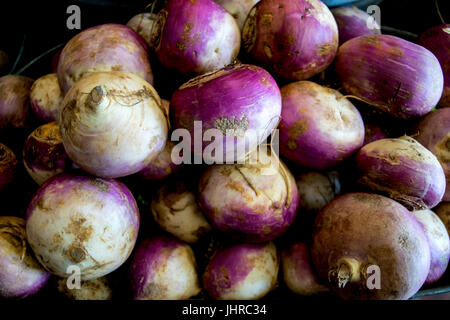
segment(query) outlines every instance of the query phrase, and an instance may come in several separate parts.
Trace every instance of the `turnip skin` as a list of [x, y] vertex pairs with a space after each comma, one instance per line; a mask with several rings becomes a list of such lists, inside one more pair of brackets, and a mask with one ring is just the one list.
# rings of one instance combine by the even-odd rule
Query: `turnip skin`
[[[235, 162], [242, 159], [246, 154], [255, 150], [260, 143], [264, 142], [277, 125], [281, 114], [281, 96], [279, 87], [271, 75], [265, 70], [257, 66], [245, 64], [240, 64], [227, 67], [195, 78], [182, 85], [172, 96], [170, 107], [172, 123], [175, 129], [182, 128], [188, 130], [191, 136], [194, 137], [195, 121], [201, 121], [203, 133], [209, 129], [218, 129], [223, 137], [223, 155], [221, 163], [231, 160]], [[214, 162], [214, 158], [204, 152], [205, 148], [212, 142], [202, 141], [202, 149], [197, 151], [193, 139], [191, 139], [191, 152], [199, 156], [203, 156], [204, 161]], [[227, 144], [232, 145], [233, 149], [227, 151]]]
[[325, 70], [332, 63], [338, 48], [338, 30], [336, 22], [331, 12], [325, 4], [318, 0], [261, 0], [251, 10], [244, 25], [242, 35], [244, 47], [249, 56], [268, 68], [276, 76], [291, 80], [305, 80]]
[[156, 222], [165, 230], [181, 240], [190, 243], [195, 243], [203, 236], [212, 230], [211, 226], [200, 209], [197, 203], [196, 194], [190, 189], [190, 185], [176, 179], [175, 181], [169, 181], [158, 190], [156, 195], [152, 200], [150, 207], [153, 216]]
[[58, 123], [54, 121], [39, 127], [31, 133], [25, 142], [23, 153], [23, 163], [25, 168], [34, 181], [39, 185], [41, 185], [50, 178], [58, 174], [71, 169], [72, 163], [67, 154], [63, 146]]
[[32, 109], [39, 119], [48, 122], [57, 121], [59, 118], [60, 111], [64, 95], [60, 88], [56, 73], [51, 73], [38, 78], [33, 84], [31, 88], [30, 97], [31, 105]]
[[423, 227], [430, 246], [430, 253], [431, 261], [430, 270], [427, 278], [424, 284], [430, 284], [439, 280], [443, 275], [447, 269], [450, 257], [450, 239], [445, 226], [438, 216], [432, 211], [427, 209], [425, 210], [416, 210], [411, 212]]
[[162, 152], [158, 154], [156, 158], [150, 162], [150, 163], [137, 173], [138, 176], [144, 180], [162, 180], [167, 178], [179, 169], [180, 165], [175, 164], [172, 160], [172, 149], [176, 144], [168, 139], [166, 145]]
[[12, 182], [15, 178], [17, 167], [17, 159], [13, 151], [8, 147], [0, 142], [0, 192], [4, 190], [6, 186]]
[[339, 46], [351, 39], [359, 36], [366, 35], [381, 34], [380, 27], [373, 18], [373, 22], [378, 28], [371, 29], [367, 26], [367, 22], [371, 16], [366, 12], [354, 6], [346, 7], [348, 6], [343, 6], [332, 9], [331, 11], [336, 21], [338, 27], [339, 33]]
[[199, 195], [198, 202], [201, 209], [214, 227], [231, 237], [242, 241], [255, 243], [270, 241], [284, 234], [294, 220], [299, 206], [300, 200], [295, 180], [292, 174], [282, 162], [261, 152], [258, 161], [234, 165], [215, 165], [207, 168], [200, 178], [199, 185]]
[[145, 239], [137, 248], [132, 261], [130, 269], [131, 283], [131, 288], [134, 300], [181, 300], [188, 299], [200, 293], [201, 289], [199, 285], [199, 280], [197, 275], [195, 258], [192, 250], [188, 244], [170, 237], [159, 237]]
[[428, 150], [414, 139], [407, 136], [403, 136], [399, 138], [378, 140], [367, 145], [360, 149], [356, 156], [356, 163], [358, 171], [358, 180], [359, 184], [368, 188], [375, 192], [385, 194], [394, 199], [402, 203], [410, 209], [422, 209], [433, 208], [442, 200], [446, 186], [445, 175], [442, 167], [437, 158]]
[[80, 268], [80, 280], [91, 280], [105, 275], [117, 269], [130, 255], [136, 242], [140, 221], [139, 211], [136, 202], [128, 188], [120, 182], [110, 179], [104, 179], [87, 176], [78, 176], [70, 174], [60, 174], [49, 180], [40, 187], [33, 197], [27, 209], [27, 221], [26, 230], [29, 242], [37, 258], [48, 271], [60, 277], [66, 277], [71, 276], [67, 272], [69, 266], [76, 266]]
[[363, 146], [372, 142], [382, 139], [388, 138], [388, 136], [383, 130], [380, 126], [370, 123], [365, 122], [364, 124], [365, 130], [364, 141]]
[[34, 80], [28, 77], [17, 75], [6, 75], [0, 78], [0, 129], [21, 129], [29, 127], [30, 123], [30, 90]]
[[32, 252], [28, 246], [25, 230], [25, 220], [21, 218], [8, 216], [0, 216], [0, 297], [11, 299], [23, 299], [36, 293], [44, 287], [50, 277], [50, 273], [43, 268], [35, 258]]
[[212, 257], [202, 277], [203, 287], [213, 299], [220, 300], [256, 300], [262, 298], [275, 287], [279, 268], [279, 256], [275, 246], [272, 242], [261, 244], [234, 244], [217, 250]]
[[59, 122], [64, 147], [71, 160], [88, 173], [101, 177], [114, 178], [130, 175], [138, 172], [155, 159], [164, 148], [167, 140], [168, 130], [168, 124], [165, 113], [161, 105], [161, 100], [152, 86], [141, 78], [131, 73], [119, 72], [96, 72], [81, 79], [69, 90], [64, 99]]
[[245, 21], [251, 9], [254, 5], [261, 0], [213, 0], [224, 8], [236, 19], [239, 29], [242, 31]]
[[[345, 299], [368, 299], [372, 300], [395, 299], [401, 300], [410, 298], [422, 287], [428, 275], [430, 268], [430, 248], [423, 227], [405, 207], [393, 200], [380, 195], [364, 193], [349, 193], [336, 198], [322, 210], [316, 218], [311, 253], [313, 262], [320, 278], [324, 281], [341, 297]], [[370, 265], [378, 266], [380, 270], [380, 288], [369, 289], [367, 279], [372, 284], [377, 284], [368, 279], [374, 272], [368, 273]]]
[[150, 45], [150, 41], [153, 29], [156, 21], [157, 15], [152, 13], [141, 13], [134, 16], [128, 21], [126, 25], [133, 29], [137, 33], [145, 40], [148, 45]]
[[62, 51], [59, 59], [57, 72], [58, 78], [62, 90], [65, 94], [80, 78], [95, 72], [120, 71], [134, 73], [151, 84], [153, 84], [153, 76], [145, 41], [134, 31], [129, 27], [118, 24], [103, 24], [86, 29], [75, 36], [66, 44]]
[[442, 96], [438, 104], [444, 107], [450, 107], [450, 53], [449, 49], [450, 43], [450, 24], [443, 24], [431, 28], [422, 33], [419, 37], [419, 43], [423, 46], [431, 51], [436, 57], [439, 61], [443, 70], [444, 74], [444, 87]]
[[443, 73], [438, 60], [428, 49], [395, 36], [381, 34], [361, 36], [349, 40], [339, 47], [335, 62], [335, 69], [341, 81], [343, 90], [348, 94], [356, 96], [373, 106], [397, 118], [408, 120], [423, 116], [432, 110], [436, 105], [441, 97], [443, 89]]
[[413, 133], [414, 138], [435, 155], [443, 167], [446, 178], [446, 190], [442, 201], [450, 201], [450, 109], [446, 108], [441, 109], [437, 109], [431, 112], [421, 119]]
[[309, 81], [299, 81], [287, 85], [281, 88], [282, 100], [283, 104], [279, 128], [280, 140], [280, 153], [291, 161], [304, 166], [320, 170], [324, 170], [330, 168], [351, 155], [362, 146], [364, 139], [364, 124], [359, 112], [352, 103], [336, 90], [324, 87]]
[[83, 281], [80, 282], [80, 288], [69, 289], [67, 285], [67, 278], [62, 278], [58, 279], [57, 284], [57, 290], [63, 295], [69, 299], [74, 300], [112, 300], [113, 293], [108, 280], [105, 276], [91, 280]]
[[222, 68], [234, 62], [239, 52], [241, 39], [240, 32], [236, 21], [226, 10], [212, 0], [197, 0], [188, 2], [183, 0], [169, 0], [164, 7], [158, 14], [156, 25], [153, 29], [151, 40], [151, 45], [154, 49], [159, 60], [166, 68], [174, 69], [183, 74], [194, 74], [199, 75]]
[[286, 249], [283, 250], [281, 254], [281, 261], [283, 273], [283, 279], [285, 283], [291, 291], [297, 294], [305, 296], [309, 296], [327, 292], [330, 290], [320, 282], [313, 268], [309, 250], [306, 244], [302, 242], [297, 242], [292, 244]]

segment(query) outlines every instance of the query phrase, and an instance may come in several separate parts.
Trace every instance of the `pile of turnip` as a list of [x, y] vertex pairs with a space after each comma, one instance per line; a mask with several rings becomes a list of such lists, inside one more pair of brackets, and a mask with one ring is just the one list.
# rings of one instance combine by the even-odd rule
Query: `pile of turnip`
[[[0, 199], [13, 204], [0, 214], [0, 299], [21, 299], [32, 296], [48, 299], [49, 292], [62, 299], [83, 300], [133, 299], [138, 300], [222, 299], [229, 300], [253, 300], [272, 295], [326, 299], [331, 296], [352, 300], [410, 299], [422, 289], [445, 282], [450, 256], [450, 137], [449, 70], [450, 25], [441, 25], [424, 31], [416, 43], [381, 32], [380, 26], [366, 22], [372, 17], [356, 7], [329, 8], [320, 0], [168, 0], [122, 20], [81, 30], [57, 52], [43, 74], [6, 74], [7, 54], [0, 51], [0, 187]], [[20, 208], [18, 197], [26, 200], [26, 211]]]

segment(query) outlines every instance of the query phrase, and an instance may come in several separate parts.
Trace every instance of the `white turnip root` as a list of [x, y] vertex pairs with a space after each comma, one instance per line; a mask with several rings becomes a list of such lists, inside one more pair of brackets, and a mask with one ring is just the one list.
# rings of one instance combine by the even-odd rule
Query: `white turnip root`
[[56, 73], [52, 73], [41, 77], [34, 82], [31, 88], [30, 96], [31, 106], [35, 114], [42, 120], [46, 122], [50, 122], [58, 120], [63, 99], [64, 99], [64, 95], [60, 87]]

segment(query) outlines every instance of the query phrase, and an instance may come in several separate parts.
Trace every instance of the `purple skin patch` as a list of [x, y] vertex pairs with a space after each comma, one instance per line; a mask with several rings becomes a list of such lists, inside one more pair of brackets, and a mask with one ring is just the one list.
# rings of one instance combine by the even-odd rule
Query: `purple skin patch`
[[156, 273], [158, 273], [160, 268], [164, 268], [164, 267], [170, 254], [163, 254], [163, 251], [170, 252], [179, 247], [187, 246], [185, 242], [169, 237], [162, 236], [144, 240], [137, 248], [131, 263], [130, 271], [131, 287], [134, 299], [138, 299], [145, 298], [145, 293], [148, 282], [153, 280]]
[[[398, 149], [384, 148], [383, 142], [390, 140], [394, 141], [400, 139], [382, 139], [367, 145], [360, 150], [356, 156], [356, 162], [358, 170], [358, 179], [359, 183], [377, 192], [381, 192], [402, 203], [409, 208], [422, 209], [431, 208], [437, 205], [441, 201], [445, 191], [446, 184], [444, 172], [440, 164], [436, 161], [430, 162], [420, 154], [429, 152], [419, 144], [412, 145], [407, 153], [399, 153], [398, 150], [401, 150], [402, 145], [398, 145]], [[367, 155], [366, 148], [371, 147], [373, 143], [378, 143], [377, 148]], [[415, 158], [417, 154], [421, 159]]]
[[443, 94], [438, 104], [444, 107], [450, 107], [450, 49], [449, 51], [450, 43], [450, 24], [446, 24], [442, 25], [436, 26], [429, 29], [420, 35], [419, 39], [419, 43], [433, 53], [439, 61], [441, 65], [442, 69], [444, 73], [444, 87]]
[[120, 71], [133, 73], [144, 79], [151, 84], [153, 84], [153, 76], [146, 45], [144, 39], [129, 27], [118, 24], [104, 24], [89, 28], [79, 33], [68, 42], [61, 53], [58, 65], [58, 79], [62, 89], [66, 94], [75, 82], [85, 75], [97, 71]]
[[153, 43], [159, 61], [167, 68], [175, 69], [184, 74], [203, 74], [210, 71], [222, 68], [234, 61], [239, 52], [240, 46], [240, 31], [234, 18], [223, 8], [212, 0], [194, 0], [190, 1], [180, 0], [170, 0], [159, 14], [160, 34], [153, 36], [158, 38], [157, 43]]
[[232, 289], [232, 287], [245, 280], [248, 275], [254, 268], [254, 263], [248, 258], [249, 254], [257, 254], [264, 251], [267, 245], [268, 244], [238, 244], [219, 250], [214, 254], [203, 275], [203, 285], [205, 289], [212, 298], [216, 299], [220, 297], [224, 291]]
[[[279, 120], [281, 112], [281, 94], [276, 82], [268, 72], [257, 66], [241, 64], [228, 67], [203, 76], [196, 77], [182, 86], [173, 94], [170, 106], [174, 129], [183, 128], [188, 130], [192, 138], [191, 143], [192, 151], [196, 152], [194, 141], [194, 121], [201, 121], [203, 133], [208, 129], [217, 129], [223, 134], [224, 158], [225, 159], [227, 140], [238, 150], [237, 143], [241, 144], [250, 140], [239, 137], [239, 133], [254, 132], [259, 141], [251, 141], [247, 151], [251, 151], [275, 129]], [[212, 142], [202, 140], [202, 151]], [[231, 131], [231, 134], [227, 134], [227, 130]]]
[[367, 21], [371, 16], [366, 12], [354, 6], [350, 7], [341, 6], [331, 10], [334, 17], [337, 23], [339, 32], [339, 46], [351, 39], [359, 36], [366, 35], [381, 34], [381, 30], [376, 28], [370, 29], [367, 25]]
[[423, 47], [397, 37], [388, 35], [371, 35], [357, 37], [346, 42], [340, 47], [336, 57], [335, 69], [342, 83], [343, 88], [346, 93], [357, 96], [366, 102], [396, 117], [407, 119], [423, 116], [435, 107], [442, 95], [444, 79], [442, 69], [437, 59], [430, 51]]
[[418, 124], [413, 135], [418, 142], [419, 142], [436, 156], [443, 167], [446, 178], [446, 190], [442, 201], [450, 201], [450, 164], [446, 155], [450, 152], [450, 108], [441, 108], [433, 111], [426, 115]]
[[323, 71], [331, 64], [338, 49], [338, 29], [334, 18], [327, 6], [318, 0], [266, 0], [260, 2], [251, 10], [243, 30], [243, 43], [248, 54], [254, 59], [266, 66], [278, 76], [292, 80], [304, 80]]

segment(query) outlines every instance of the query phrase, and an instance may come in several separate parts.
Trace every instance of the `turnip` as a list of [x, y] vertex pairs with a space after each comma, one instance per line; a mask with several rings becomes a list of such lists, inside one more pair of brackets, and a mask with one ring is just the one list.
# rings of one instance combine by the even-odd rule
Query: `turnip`
[[162, 180], [168, 177], [179, 169], [180, 165], [175, 164], [172, 160], [172, 151], [176, 144], [168, 139], [165, 147], [162, 152], [157, 155], [157, 157], [141, 170], [137, 173], [139, 177], [145, 180]]
[[299, 81], [283, 86], [281, 90], [283, 106], [279, 128], [280, 151], [281, 155], [298, 164], [312, 168], [322, 170], [330, 168], [351, 155], [362, 146], [364, 139], [364, 124], [359, 112], [352, 103], [336, 90], [319, 85], [309, 81]]
[[153, 85], [153, 76], [145, 42], [137, 33], [127, 26], [116, 24], [102, 24], [104, 25], [94, 26], [79, 33], [68, 42], [63, 49], [59, 58], [57, 75], [62, 91], [65, 93], [81, 78], [94, 72], [104, 71], [120, 71], [134, 73]]
[[432, 210], [439, 216], [439, 217], [444, 224], [446, 228], [449, 235], [450, 235], [450, 202], [442, 202]]
[[283, 275], [283, 279], [288, 288], [293, 292], [300, 295], [308, 296], [330, 291], [329, 289], [320, 282], [312, 266], [309, 249], [305, 243], [301, 242], [292, 243], [287, 249], [282, 250], [281, 255], [281, 260]]
[[57, 284], [57, 290], [62, 294], [69, 299], [74, 300], [112, 300], [112, 290], [106, 277], [101, 277], [92, 280], [80, 281], [80, 287], [69, 289], [67, 282], [71, 280], [64, 278], [58, 279]]
[[[359, 36], [366, 35], [381, 34], [380, 27], [374, 19], [366, 12], [354, 6], [342, 6], [332, 9], [331, 11], [337, 23], [339, 34], [339, 45], [351, 39]], [[370, 21], [371, 25], [367, 23]]]
[[17, 166], [17, 159], [13, 151], [8, 147], [0, 142], [0, 191], [4, 190], [4, 188], [14, 180]]
[[177, 0], [169, 0], [164, 7], [158, 14], [150, 42], [159, 60], [165, 67], [173, 69], [185, 74], [201, 74], [221, 68], [233, 62], [239, 53], [240, 45], [240, 31], [234, 18], [223, 8], [212, 0], [197, 0], [193, 1]]
[[350, 193], [340, 196], [331, 201], [319, 214], [316, 219], [311, 254], [315, 269], [318, 273], [320, 278], [336, 293], [344, 299], [370, 299], [374, 300], [391, 299], [407, 299], [414, 295], [423, 285], [428, 275], [430, 268], [430, 248], [423, 227], [405, 207], [393, 200], [380, 195], [364, 193]]
[[126, 25], [130, 27], [131, 28], [143, 38], [146, 42], [146, 43], [150, 45], [150, 40], [153, 29], [156, 21], [157, 15], [152, 13], [141, 13], [136, 15], [129, 20]]
[[60, 118], [60, 127], [63, 144], [68, 155], [75, 163], [87, 172], [97, 176], [111, 178], [129, 175], [138, 172], [155, 159], [164, 148], [167, 140], [168, 124], [161, 104], [161, 100], [152, 86], [144, 80], [133, 73], [117, 72], [97, 72], [84, 77], [77, 82], [65, 96], [62, 106]]
[[365, 122], [364, 124], [365, 130], [364, 141], [363, 146], [369, 143], [382, 139], [388, 138], [388, 136], [383, 130], [381, 127], [372, 123]]
[[136, 202], [128, 188], [120, 182], [110, 179], [104, 179], [87, 176], [77, 176], [69, 174], [60, 174], [49, 180], [40, 187], [33, 197], [28, 207], [26, 230], [30, 245], [40, 263], [50, 272], [60, 277], [69, 277], [73, 272], [79, 270], [80, 280], [91, 280], [105, 275], [115, 270], [130, 256], [135, 244], [139, 228], [139, 212]]
[[263, 242], [272, 240], [283, 234], [292, 223], [296, 215], [300, 200], [294, 177], [286, 166], [274, 155], [269, 156], [266, 152], [259, 152], [259, 157], [254, 161], [250, 160], [244, 164], [228, 165], [216, 165], [208, 167], [202, 175], [199, 184], [199, 205], [201, 209], [216, 228], [234, 238], [247, 242]]
[[389, 35], [365, 35], [347, 41], [340, 47], [336, 57], [335, 68], [344, 89], [347, 93], [355, 96], [367, 103], [393, 116], [403, 119], [409, 119], [425, 115], [435, 107], [441, 97], [443, 89], [443, 73], [438, 60], [428, 49], [403, 39]]
[[15, 299], [24, 298], [34, 294], [44, 287], [50, 277], [50, 275], [36, 260], [32, 252], [28, 246], [25, 230], [25, 220], [21, 218], [9, 216], [0, 216], [0, 297]]
[[151, 211], [156, 222], [165, 230], [181, 240], [190, 243], [194, 243], [207, 233], [211, 231], [211, 227], [198, 206], [196, 200], [196, 195], [190, 190], [195, 190], [195, 188], [188, 188], [191, 186], [178, 180], [168, 182], [160, 188], [151, 203]]
[[51, 62], [51, 72], [53, 73], [57, 73], [58, 69], [59, 60], [61, 53], [63, 49], [64, 48], [61, 48], [57, 50], [52, 57]]
[[[262, 68], [251, 65], [241, 64], [224, 68], [193, 79], [181, 86], [173, 95], [171, 101], [171, 111], [172, 123], [175, 129], [187, 129], [191, 138], [190, 145], [195, 155], [202, 156], [206, 163], [231, 163], [241, 159], [248, 153], [255, 150], [258, 145], [263, 142], [276, 127], [281, 113], [281, 98], [280, 91], [275, 81], [269, 73]], [[213, 143], [209, 142], [207, 136], [208, 132], [212, 134], [218, 134]], [[211, 145], [216, 146], [215, 155], [210, 149]]]
[[251, 10], [244, 25], [242, 34], [245, 51], [254, 59], [266, 66], [277, 76], [292, 80], [304, 80], [322, 72], [330, 65], [336, 54], [338, 47], [338, 30], [336, 22], [328, 7], [319, 0], [261, 0]]
[[436, 26], [429, 29], [420, 35], [419, 39], [419, 43], [423, 46], [431, 51], [436, 57], [439, 61], [443, 70], [444, 74], [444, 87], [442, 96], [439, 102], [440, 105], [444, 107], [450, 107], [450, 53], [449, 49], [450, 43], [450, 24], [445, 24]]
[[368, 144], [361, 149], [356, 156], [356, 162], [358, 173], [358, 182], [364, 186], [375, 192], [382, 193], [402, 203], [410, 209], [424, 209], [431, 208], [437, 205], [443, 197], [445, 191], [446, 185], [445, 175], [442, 167], [437, 158], [428, 150], [414, 139], [407, 136], [393, 139], [382, 139]]
[[33, 131], [26, 140], [23, 152], [23, 162], [27, 171], [35, 182], [40, 185], [50, 178], [71, 168], [72, 163], [64, 149], [60, 133], [60, 128], [57, 121], [42, 125]]
[[51, 122], [59, 119], [60, 110], [64, 96], [61, 90], [56, 73], [52, 73], [41, 77], [34, 82], [31, 88], [30, 96], [31, 106], [35, 114], [42, 120], [46, 122]]
[[6, 75], [0, 78], [0, 129], [15, 128], [25, 128], [29, 126], [30, 104], [30, 90], [34, 80], [30, 78], [18, 75]]
[[251, 9], [254, 5], [261, 0], [213, 0], [224, 8], [236, 19], [239, 29], [242, 31], [245, 21]]
[[449, 235], [444, 224], [440, 219], [433, 211], [427, 209], [425, 210], [416, 210], [412, 212], [416, 219], [422, 224], [430, 246], [430, 253], [431, 261], [430, 270], [427, 278], [424, 284], [430, 284], [435, 282], [441, 278], [447, 269], [450, 257], [450, 240]]
[[130, 269], [131, 283], [131, 288], [134, 300], [181, 300], [190, 298], [200, 293], [201, 290], [197, 274], [195, 257], [190, 246], [183, 242], [169, 237], [158, 237], [146, 239], [138, 246], [132, 260]]
[[314, 171], [310, 171], [297, 175], [295, 178], [301, 201], [300, 202], [299, 212], [316, 213], [318, 212], [334, 198], [341, 193], [341, 185], [339, 179], [339, 175], [337, 171], [333, 171], [325, 173]]
[[446, 178], [446, 190], [442, 201], [450, 201], [450, 109], [446, 108], [442, 109], [438, 109], [431, 112], [422, 119], [418, 124], [413, 135], [418, 142], [419, 142], [436, 156], [443, 168]]
[[275, 246], [272, 242], [261, 244], [237, 244], [229, 245], [223, 248], [217, 249], [207, 266], [202, 278], [203, 283], [203, 287], [213, 299], [220, 300], [254, 300], [262, 298], [274, 288], [277, 282], [279, 266], [279, 257]]

